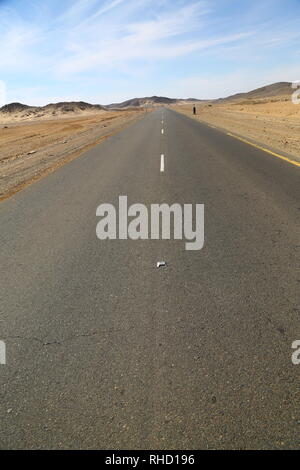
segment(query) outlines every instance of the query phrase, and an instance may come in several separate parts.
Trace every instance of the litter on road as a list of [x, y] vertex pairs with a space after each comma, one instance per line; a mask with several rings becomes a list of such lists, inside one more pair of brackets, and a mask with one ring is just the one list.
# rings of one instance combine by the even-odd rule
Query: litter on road
[[157, 261], [157, 268], [160, 268], [167, 267], [167, 263], [163, 261], [159, 261], [158, 263]]

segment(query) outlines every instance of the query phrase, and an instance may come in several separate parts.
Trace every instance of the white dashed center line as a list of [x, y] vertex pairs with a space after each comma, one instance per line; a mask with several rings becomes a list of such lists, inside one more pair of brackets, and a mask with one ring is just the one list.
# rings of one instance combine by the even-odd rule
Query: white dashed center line
[[165, 158], [163, 153], [161, 156], [161, 159], [160, 172], [163, 173], [165, 169]]
[[163, 130], [162, 128], [161, 133], [164, 134], [164, 129]]

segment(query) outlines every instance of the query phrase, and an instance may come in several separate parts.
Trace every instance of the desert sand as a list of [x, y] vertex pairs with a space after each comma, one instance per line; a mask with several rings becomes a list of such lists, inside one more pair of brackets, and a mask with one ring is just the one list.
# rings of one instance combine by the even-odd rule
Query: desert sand
[[96, 113], [83, 113], [79, 115], [72, 113], [68, 117], [60, 116], [50, 119], [43, 116], [41, 120], [37, 117], [23, 121], [17, 116], [11, 116], [0, 123], [0, 200], [5, 199], [34, 181], [39, 179], [72, 159], [77, 157], [109, 136], [117, 132], [130, 123], [140, 118], [144, 113], [143, 109], [115, 111], [100, 111]]

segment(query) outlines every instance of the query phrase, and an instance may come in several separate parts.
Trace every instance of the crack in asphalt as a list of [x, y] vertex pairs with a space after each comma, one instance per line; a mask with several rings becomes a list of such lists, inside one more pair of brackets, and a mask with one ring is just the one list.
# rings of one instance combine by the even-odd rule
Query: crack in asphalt
[[62, 345], [67, 342], [82, 338], [88, 338], [97, 336], [101, 334], [105, 334], [122, 332], [126, 332], [131, 330], [130, 328], [124, 329], [119, 328], [121, 329], [112, 329], [97, 331], [89, 333], [85, 333], [68, 337], [59, 341], [55, 340], [56, 341], [49, 341], [45, 342], [45, 341], [39, 338], [34, 337], [18, 336], [9, 336], [3, 337], [3, 340], [7, 341], [8, 340], [12, 340], [33, 341], [37, 342], [40, 344], [44, 347], [55, 345]]

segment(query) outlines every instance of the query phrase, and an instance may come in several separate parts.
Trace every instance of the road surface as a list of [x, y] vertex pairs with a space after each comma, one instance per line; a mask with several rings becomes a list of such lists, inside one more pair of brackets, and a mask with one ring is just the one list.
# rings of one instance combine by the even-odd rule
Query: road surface
[[[299, 168], [187, 117], [168, 109], [158, 109], [54, 173], [25, 189], [0, 205], [1, 241], [1, 298], [0, 339], [6, 342], [8, 364], [0, 366], [1, 393], [0, 408], [0, 448], [13, 449], [249, 449], [299, 448], [300, 424], [299, 366], [292, 364], [292, 343], [300, 337], [299, 286], [297, 251], [299, 247]], [[96, 208], [103, 203], [118, 204], [119, 195], [127, 195], [130, 204], [179, 203], [205, 204], [205, 247], [200, 251], [186, 251], [182, 240], [118, 240], [100, 241], [96, 236]], [[156, 263], [161, 260], [167, 261], [167, 268], [157, 270]]]

